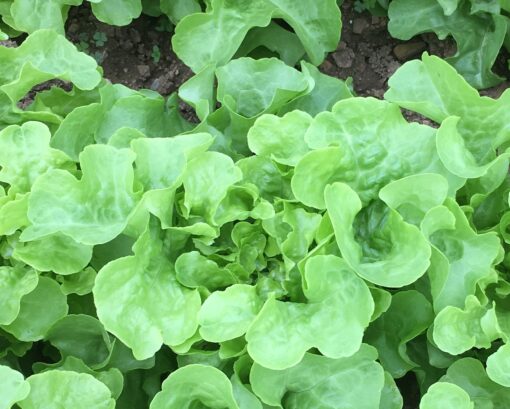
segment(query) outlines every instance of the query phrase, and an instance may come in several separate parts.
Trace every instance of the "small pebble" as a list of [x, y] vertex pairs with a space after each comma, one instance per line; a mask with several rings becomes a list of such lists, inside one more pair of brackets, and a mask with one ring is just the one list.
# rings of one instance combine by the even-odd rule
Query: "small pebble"
[[342, 49], [333, 53], [333, 58], [338, 67], [343, 68], [348, 68], [352, 66], [355, 55], [352, 49], [348, 48]]
[[137, 69], [139, 73], [142, 77], [146, 77], [150, 76], [150, 67], [147, 65], [137, 65]]
[[405, 61], [418, 55], [426, 49], [426, 44], [420, 41], [418, 42], [410, 42], [399, 44], [393, 48], [393, 52], [398, 60]]

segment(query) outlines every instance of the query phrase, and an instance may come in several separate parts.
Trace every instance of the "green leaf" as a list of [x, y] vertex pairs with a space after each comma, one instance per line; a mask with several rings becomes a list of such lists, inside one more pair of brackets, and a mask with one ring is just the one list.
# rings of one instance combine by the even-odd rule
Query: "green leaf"
[[313, 242], [317, 231], [321, 222], [321, 217], [315, 213], [308, 212], [301, 208], [285, 203], [284, 206], [282, 221], [291, 227], [292, 230], [286, 235], [285, 239], [281, 241], [280, 248], [285, 264], [286, 268], [290, 271], [294, 265], [300, 262], [306, 257]]
[[135, 176], [143, 185], [145, 192], [141, 204], [145, 208], [160, 219], [164, 228], [169, 227], [173, 224], [173, 208], [175, 192], [182, 183], [187, 164], [187, 159], [207, 149], [212, 142], [212, 138], [209, 134], [199, 133], [167, 138], [137, 138], [131, 142], [132, 150], [136, 153], [135, 168]]
[[385, 377], [383, 368], [375, 361], [377, 354], [375, 349], [366, 345], [362, 345], [359, 351], [351, 357], [336, 359], [327, 358], [320, 355], [306, 354], [301, 362], [291, 368], [280, 371], [271, 370], [257, 364], [253, 365], [250, 375], [250, 383], [255, 394], [266, 404], [272, 407], [291, 409], [306, 409], [310, 408], [321, 409], [337, 408], [340, 401], [345, 408], [350, 407], [360, 409], [370, 409], [379, 408]]
[[15, 319], [9, 325], [2, 325], [3, 329], [22, 341], [37, 341], [43, 339], [55, 322], [67, 315], [68, 307], [65, 296], [60, 289], [60, 287], [54, 280], [44, 277], [40, 277], [37, 285], [33, 291], [23, 296], [20, 304], [19, 313]]
[[182, 182], [182, 178], [186, 165], [186, 158], [185, 154], [173, 138], [139, 138], [132, 141], [131, 146], [136, 155], [136, 170], [135, 174], [137, 178], [143, 185], [146, 191], [158, 189], [162, 189], [171, 188], [176, 189]]
[[389, 373], [385, 371], [385, 383], [382, 391], [380, 404], [379, 409], [402, 409], [403, 405], [403, 399], [399, 389], [396, 384], [395, 381]]
[[408, 40], [420, 33], [433, 32], [442, 40], [451, 34], [457, 43], [457, 52], [454, 56], [447, 59], [466, 79], [470, 84], [479, 89], [494, 86], [501, 82], [502, 78], [494, 74], [491, 69], [503, 44], [507, 29], [507, 22], [505, 17], [497, 15], [481, 13], [473, 14], [469, 11], [469, 2], [462, 2], [458, 8], [449, 15], [445, 15], [444, 11], [440, 4], [434, 0], [395, 0], [390, 3], [388, 11], [389, 21], [388, 28], [392, 36], [404, 40]]
[[104, 0], [100, 1], [91, 1], [92, 5], [92, 11], [97, 19], [105, 23], [112, 25], [121, 26], [128, 25], [134, 19], [139, 17], [142, 11], [142, 4], [141, 0]]
[[208, 259], [196, 251], [186, 253], [182, 253], [177, 259], [175, 263], [176, 279], [184, 286], [192, 288], [204, 287], [211, 291], [230, 286], [237, 283], [238, 281], [234, 274], [226, 268], [221, 268], [212, 260]]
[[2, 168], [0, 171], [0, 181], [6, 183], [11, 186], [9, 193], [12, 194], [16, 192], [22, 193], [29, 192], [36, 178], [49, 170], [62, 168], [72, 170], [75, 164], [70, 163], [70, 158], [62, 152], [49, 147], [51, 135], [47, 126], [38, 122], [28, 122], [20, 126], [15, 125], [4, 128], [0, 133], [0, 165]]
[[13, 48], [0, 47], [0, 61], [1, 65], [0, 76], [0, 91], [8, 96], [14, 102], [18, 101], [34, 86], [45, 81], [56, 78], [72, 82], [78, 89], [89, 90], [97, 86], [101, 80], [101, 76], [97, 69], [97, 62], [91, 57], [77, 51], [76, 47], [62, 36], [51, 30], [40, 30], [27, 37], [19, 47]]
[[232, 111], [246, 118], [252, 118], [267, 112], [274, 112], [288, 102], [305, 93], [311, 88], [309, 80], [305, 75], [275, 58], [268, 58], [257, 60], [249, 58], [242, 58], [232, 61], [216, 70], [216, 76], [218, 81], [217, 96], [218, 101]]
[[324, 59], [328, 51], [333, 51], [337, 46], [340, 39], [340, 34], [342, 26], [341, 19], [341, 14], [336, 0], [328, 0], [318, 3], [314, 1], [308, 0], [297, 2], [290, 0], [268, 0], [266, 1], [277, 7], [272, 17], [277, 18], [282, 18], [290, 25], [301, 41], [311, 62], [315, 65], [319, 65]]
[[310, 151], [304, 139], [305, 134], [312, 121], [312, 117], [304, 112], [296, 110], [288, 113], [281, 117], [273, 115], [264, 115], [257, 119], [248, 132], [248, 144], [252, 152], [259, 156], [270, 158], [276, 162], [284, 165], [295, 166], [301, 158]]
[[16, 403], [26, 398], [30, 390], [30, 386], [24, 379], [23, 375], [7, 366], [0, 365], [0, 378], [2, 381], [0, 384], [0, 395], [3, 399], [0, 403], [0, 409], [9, 409]]
[[403, 376], [410, 370], [418, 366], [417, 364], [412, 361], [407, 352], [407, 343], [425, 331], [431, 324], [433, 320], [433, 312], [432, 307], [428, 300], [420, 293], [414, 290], [396, 292], [392, 297], [390, 307], [380, 318], [371, 324], [367, 330], [364, 341], [376, 347], [379, 353], [379, 360], [385, 369], [395, 378], [399, 378]]
[[93, 268], [87, 266], [84, 270], [74, 274], [62, 277], [62, 282], [61, 289], [63, 293], [67, 295], [72, 294], [76, 294], [82, 296], [91, 293], [92, 291], [97, 273]]
[[142, 234], [133, 247], [134, 255], [120, 258], [110, 262], [98, 272], [93, 292], [98, 316], [105, 328], [133, 350], [134, 357], [140, 360], [151, 357], [158, 351], [163, 343], [171, 346], [181, 344], [195, 333], [198, 325], [197, 317], [201, 302], [198, 292], [181, 287], [175, 277], [174, 268], [163, 253], [163, 247], [157, 227], [152, 225]]
[[28, 208], [28, 202], [29, 194], [16, 194], [14, 199], [6, 202], [2, 205], [0, 204], [0, 235], [12, 235], [18, 230], [28, 225], [29, 221], [27, 216]]
[[31, 33], [40, 29], [53, 29], [60, 34], [64, 34], [64, 24], [69, 6], [77, 6], [81, 4], [83, 0], [48, 0], [44, 1], [22, 0], [13, 0], [10, 12], [14, 23], [14, 27], [19, 31]]
[[257, 187], [260, 197], [266, 200], [272, 201], [274, 197], [285, 197], [287, 193], [284, 190], [290, 190], [290, 186], [285, 182], [283, 176], [275, 163], [268, 158], [254, 155], [242, 159], [236, 162], [236, 166], [240, 168], [243, 174], [243, 181], [251, 184]]
[[401, 287], [412, 283], [424, 274], [430, 264], [431, 249], [425, 238], [421, 233], [418, 228], [403, 221], [400, 215], [395, 211], [375, 202], [372, 206], [363, 209], [359, 196], [348, 185], [338, 182], [325, 188], [325, 199], [327, 208], [335, 233], [337, 244], [343, 256], [349, 265], [362, 277], [372, 283], [388, 287]]
[[172, 23], [176, 24], [185, 17], [190, 14], [198, 13], [202, 11], [198, 0], [160, 0], [161, 11], [167, 15], [172, 22]]
[[288, 368], [299, 363], [308, 349], [315, 347], [324, 355], [331, 358], [339, 358], [353, 355], [360, 348], [364, 330], [368, 325], [374, 309], [374, 304], [368, 287], [347, 265], [341, 258], [330, 256], [313, 256], [306, 262], [303, 283], [303, 292], [309, 303], [303, 304], [278, 301], [273, 298], [268, 300], [247, 332], [248, 352], [255, 362], [267, 368], [279, 370]]
[[432, 174], [424, 174], [412, 175], [389, 183], [380, 190], [379, 197], [391, 208], [399, 212], [406, 222], [419, 225], [429, 210], [442, 204], [446, 199], [448, 192], [448, 182], [442, 175], [430, 173]]
[[499, 338], [499, 334], [496, 314], [495, 309], [488, 306], [481, 305], [479, 300], [473, 295], [469, 295], [466, 299], [466, 304], [464, 309], [452, 306], [447, 306], [438, 313], [434, 321], [433, 334], [433, 338], [436, 345], [442, 350], [453, 355], [458, 355], [473, 348], [490, 348], [491, 342]]
[[482, 408], [486, 407], [501, 408], [507, 407], [510, 403], [510, 390], [490, 380], [485, 371], [483, 364], [478, 360], [471, 358], [463, 358], [454, 362], [448, 369], [446, 374], [439, 381], [455, 384], [467, 392], [471, 400], [474, 404], [474, 408]]
[[510, 344], [504, 344], [494, 353], [488, 357], [487, 362], [487, 374], [490, 379], [495, 382], [501, 385], [506, 387], [510, 387]]
[[185, 209], [188, 215], [190, 214], [202, 216], [208, 221], [212, 221], [214, 215], [221, 201], [227, 194], [228, 188], [242, 179], [242, 173], [240, 169], [235, 166], [232, 160], [227, 156], [217, 152], [204, 152], [189, 161], [183, 180], [185, 192], [184, 203]]
[[231, 186], [228, 190], [226, 195], [219, 204], [214, 216], [214, 223], [220, 226], [232, 221], [239, 220], [244, 220], [248, 218], [266, 220], [274, 216], [274, 209], [272, 205], [263, 199], [259, 199], [257, 187], [249, 184], [243, 184], [241, 185]]
[[[439, 123], [443, 122], [449, 116], [457, 116], [461, 120], [449, 119], [437, 136], [441, 159], [445, 161], [447, 167], [452, 166], [451, 171], [462, 172], [472, 177], [486, 173], [483, 167], [496, 158], [496, 149], [508, 140], [510, 93], [505, 93], [497, 100], [487, 97], [482, 97], [448, 64], [437, 57], [424, 54], [421, 61], [415, 60], [404, 64], [389, 80], [389, 89], [385, 95], [386, 99], [397, 103], [402, 107], [419, 113]], [[439, 136], [447, 139], [440, 141]], [[459, 137], [463, 139], [462, 144]]]
[[390, 306], [392, 301], [392, 297], [391, 293], [383, 289], [374, 286], [369, 287], [372, 297], [374, 301], [374, 310], [373, 314], [371, 318], [371, 323], [377, 319], [384, 313], [388, 310]]
[[199, 314], [200, 334], [204, 340], [212, 342], [221, 342], [234, 339], [245, 334], [262, 307], [262, 301], [258, 295], [255, 287], [243, 284], [235, 284], [222, 291], [216, 291], [207, 298], [203, 304]]
[[458, 176], [468, 178], [478, 178], [483, 176], [489, 172], [492, 167], [497, 168], [501, 162], [504, 166], [508, 167], [508, 159], [510, 156], [510, 152], [506, 152], [499, 155], [491, 161], [480, 166], [476, 158], [466, 146], [465, 142], [462, 136], [458, 131], [457, 126], [461, 118], [457, 117], [448, 117], [442, 122], [437, 134], [437, 148], [439, 156], [447, 169], [451, 172]]
[[475, 294], [477, 283], [491, 277], [493, 272], [491, 267], [500, 251], [500, 240], [494, 232], [479, 234], [474, 232], [461, 208], [453, 200], [447, 199], [445, 205], [455, 219], [455, 226], [441, 226], [429, 237], [434, 249], [431, 260], [431, 267], [428, 273], [430, 281], [434, 309], [437, 313], [447, 306], [464, 308], [466, 297]]
[[[436, 152], [434, 128], [415, 123], [407, 123], [397, 106], [372, 98], [350, 98], [337, 102], [331, 112], [324, 112], [316, 116], [305, 135], [305, 141], [313, 151], [307, 154], [297, 163], [292, 182], [292, 189], [297, 199], [307, 205], [320, 209], [324, 208], [323, 192], [326, 185], [335, 182], [348, 183], [359, 195], [364, 204], [377, 197], [379, 190], [389, 182], [410, 175], [422, 173], [438, 173], [446, 177], [451, 183], [451, 190], [455, 192], [464, 182], [451, 176], [441, 163]], [[362, 135], [355, 138], [351, 135]]]
[[280, 18], [285, 20], [292, 28], [299, 38], [311, 61], [316, 65], [320, 64], [324, 59], [326, 52], [334, 50], [340, 39], [341, 21], [339, 9], [335, 0], [327, 0], [319, 5], [312, 1], [308, 0], [298, 3], [288, 0], [263, 0], [247, 1], [213, 0], [205, 12], [188, 15], [180, 21], [176, 28], [172, 41], [172, 48], [180, 59], [195, 72], [199, 72], [208, 65], [221, 66], [227, 63], [234, 55], [241, 45], [249, 30], [254, 27], [265, 27], [269, 25], [272, 18]]
[[88, 265], [92, 257], [92, 246], [88, 245], [80, 244], [66, 236], [58, 233], [53, 235], [45, 237], [41, 239], [24, 243], [21, 242], [16, 245], [13, 255], [14, 258], [24, 262], [39, 271], [51, 271], [61, 275], [65, 275], [77, 273]]
[[71, 356], [81, 359], [86, 364], [90, 366], [101, 364], [109, 357], [112, 347], [109, 337], [102, 325], [96, 318], [86, 315], [69, 315], [56, 322], [46, 334], [45, 339], [60, 351], [63, 358]]
[[[100, 97], [98, 88], [95, 88], [91, 90], [81, 90], [75, 87], [68, 91], [57, 86], [52, 86], [50, 89], [38, 92], [35, 96], [34, 102], [28, 106], [31, 111], [50, 111], [61, 117], [65, 117], [77, 108], [98, 102]], [[103, 82], [97, 87], [101, 87], [105, 83]]]
[[178, 409], [185, 408], [197, 403], [209, 408], [216, 409], [240, 409], [234, 397], [233, 391], [231, 383], [224, 373], [214, 367], [197, 364], [192, 364], [181, 368], [171, 374], [163, 383], [161, 391], [157, 393], [150, 405], [150, 409]]
[[172, 48], [180, 59], [196, 73], [208, 65], [219, 66], [226, 64], [233, 56], [239, 47], [250, 28], [267, 26], [270, 22], [273, 7], [264, 0], [245, 0], [232, 2], [227, 0], [215, 0], [207, 12], [189, 15], [181, 20], [177, 26], [172, 41]]
[[20, 310], [20, 303], [23, 297], [31, 292], [36, 288], [38, 281], [38, 275], [33, 269], [26, 269], [20, 266], [13, 267], [9, 266], [0, 266], [0, 303], [2, 307], [0, 310], [0, 325], [6, 325], [12, 323], [18, 315]]
[[198, 118], [203, 122], [208, 116], [215, 108], [214, 88], [215, 76], [215, 68], [212, 64], [203, 69], [180, 86], [178, 92], [179, 97], [194, 108]]
[[60, 232], [70, 237], [79, 243], [91, 245], [105, 243], [119, 235], [127, 225], [129, 215], [135, 204], [136, 197], [133, 191], [133, 172], [132, 165], [135, 155], [129, 150], [120, 150], [104, 145], [88, 146], [79, 157], [83, 176], [79, 181], [68, 172], [61, 170], [52, 170], [40, 177], [34, 185], [29, 200], [29, 208], [28, 215], [32, 225], [27, 228], [19, 238], [23, 241], [34, 240], [55, 233]]
[[474, 404], [470, 399], [469, 395], [461, 388], [457, 385], [446, 382], [437, 382], [431, 386], [423, 397], [420, 403], [420, 409], [435, 409], [439, 406], [445, 409], [474, 409]]
[[100, 122], [95, 131], [95, 140], [99, 143], [107, 143], [110, 137], [118, 130], [125, 127], [136, 129], [150, 137], [166, 137], [175, 135], [188, 130], [190, 126], [179, 116], [177, 108], [178, 103], [176, 94], [173, 94], [166, 100], [158, 94], [152, 91], [148, 92], [136, 92], [129, 90], [131, 94], [116, 100], [114, 95], [105, 96], [104, 113], [104, 117], [99, 117]]
[[30, 376], [27, 380], [30, 385], [30, 393], [26, 399], [18, 403], [21, 409], [55, 409], [64, 408], [87, 409], [115, 409], [115, 402], [111, 397], [110, 391], [104, 384], [88, 374], [79, 373], [68, 371], [62, 371], [54, 370]]
[[460, 0], [438, 0], [438, 2], [441, 6], [443, 9], [444, 13], [446, 16], [450, 16], [457, 8]]
[[345, 81], [327, 75], [320, 72], [318, 68], [305, 61], [301, 61], [301, 71], [313, 79], [315, 84], [311, 92], [296, 99], [283, 107], [280, 113], [287, 112], [293, 110], [300, 110], [314, 116], [324, 111], [330, 111], [337, 101], [353, 97], [351, 86], [352, 79], [349, 78]]
[[[190, 125], [184, 121], [178, 112], [177, 94], [173, 94], [165, 101], [163, 97], [153, 91], [143, 90], [137, 92], [119, 84], [113, 85], [109, 84], [101, 87], [99, 91], [101, 100], [75, 109], [66, 117], [52, 139], [52, 146], [65, 152], [76, 161], [84, 147], [95, 142], [112, 144], [118, 143], [117, 139], [145, 136], [166, 138], [181, 133], [190, 129]], [[87, 126], [81, 126], [85, 120]], [[128, 144], [121, 147], [130, 147]]]
[[290, 66], [296, 66], [299, 61], [305, 56], [305, 50], [298, 37], [295, 33], [288, 30], [271, 20], [269, 25], [265, 27], [254, 27], [248, 32], [241, 45], [237, 51], [235, 57], [250, 56], [258, 56], [256, 52], [275, 54], [279, 55], [280, 59]]
[[55, 364], [51, 364], [35, 363], [34, 368], [35, 372], [39, 373], [54, 370], [65, 371], [69, 371], [91, 375], [110, 389], [113, 398], [117, 399], [120, 395], [123, 389], [124, 384], [123, 375], [120, 370], [116, 368], [112, 368], [105, 370], [95, 371], [89, 368], [81, 359], [70, 356]]

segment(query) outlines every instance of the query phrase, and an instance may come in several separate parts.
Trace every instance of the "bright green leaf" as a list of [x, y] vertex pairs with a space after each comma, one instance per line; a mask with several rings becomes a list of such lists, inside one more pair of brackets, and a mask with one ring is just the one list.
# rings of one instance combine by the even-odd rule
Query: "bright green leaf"
[[85, 409], [115, 409], [115, 402], [111, 397], [110, 391], [104, 384], [88, 374], [81, 374], [69, 371], [60, 371], [56, 370], [30, 376], [27, 380], [30, 385], [30, 393], [26, 399], [18, 403], [21, 409], [57, 409], [62, 408]]
[[43, 339], [55, 322], [67, 315], [68, 307], [65, 296], [60, 289], [60, 286], [52, 279], [45, 277], [40, 277], [37, 285], [33, 291], [23, 296], [20, 304], [19, 313], [14, 321], [7, 325], [2, 325], [2, 328], [13, 335], [18, 339], [24, 341], [37, 341]]
[[347, 265], [342, 259], [334, 256], [315, 256], [308, 260], [305, 267], [303, 290], [308, 300], [306, 304], [284, 302], [269, 298], [246, 334], [249, 355], [259, 364], [270, 369], [284, 369], [298, 364], [308, 349], [316, 346], [326, 357], [337, 358], [352, 356], [360, 347], [364, 330], [367, 326], [374, 310], [374, 304], [368, 287]]
[[176, 280], [173, 266], [164, 255], [161, 242], [156, 227], [152, 226], [145, 231], [133, 247], [134, 255], [117, 259], [109, 263], [99, 271], [95, 282], [94, 297], [99, 319], [108, 331], [112, 333], [133, 350], [134, 356], [139, 360], [149, 358], [159, 350], [162, 344], [173, 345], [181, 344], [195, 333], [198, 325], [197, 317], [200, 306], [200, 297], [197, 291], [183, 288]]
[[2, 381], [0, 384], [0, 395], [2, 399], [0, 402], [0, 409], [9, 409], [16, 403], [26, 398], [30, 390], [30, 386], [24, 379], [23, 375], [7, 366], [0, 365], [0, 378]]
[[32, 225], [23, 232], [21, 240], [26, 241], [40, 238], [58, 232], [69, 236], [79, 243], [92, 245], [108, 242], [120, 234], [126, 227], [129, 215], [134, 206], [136, 197], [133, 192], [133, 174], [132, 163], [135, 155], [129, 150], [120, 150], [104, 145], [88, 146], [79, 157], [83, 176], [79, 181], [67, 171], [53, 170], [46, 173], [34, 184], [29, 200], [29, 210], [28, 215]]

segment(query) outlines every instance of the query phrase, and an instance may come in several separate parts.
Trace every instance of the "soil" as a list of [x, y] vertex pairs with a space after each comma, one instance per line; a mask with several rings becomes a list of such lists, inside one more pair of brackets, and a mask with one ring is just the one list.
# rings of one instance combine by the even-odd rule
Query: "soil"
[[133, 21], [129, 26], [115, 27], [102, 23], [95, 18], [89, 7], [83, 6], [71, 10], [66, 26], [67, 37], [81, 48], [86, 47], [86, 52], [94, 57], [103, 68], [105, 77], [113, 83], [120, 83], [135, 89], [148, 88], [166, 96], [177, 90], [179, 86], [193, 75], [191, 70], [178, 60], [172, 51], [170, 42], [171, 34], [167, 31], [162, 31], [164, 27], [162, 22], [159, 18], [144, 16]]

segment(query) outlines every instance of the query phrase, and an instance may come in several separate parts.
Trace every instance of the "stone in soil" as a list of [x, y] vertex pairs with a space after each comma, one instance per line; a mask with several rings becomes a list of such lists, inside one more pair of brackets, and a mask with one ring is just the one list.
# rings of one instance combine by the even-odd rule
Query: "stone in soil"
[[353, 33], [356, 34], [362, 34], [365, 29], [369, 26], [369, 24], [366, 19], [362, 18], [357, 18], [353, 20], [352, 29]]
[[422, 41], [411, 41], [413, 42], [408, 42], [396, 45], [393, 50], [393, 52], [399, 61], [406, 61], [412, 58], [417, 57], [426, 49], [426, 43]]
[[333, 53], [333, 59], [339, 68], [348, 68], [352, 66], [355, 56], [354, 51], [350, 48], [346, 47], [345, 49], [341, 49]]

